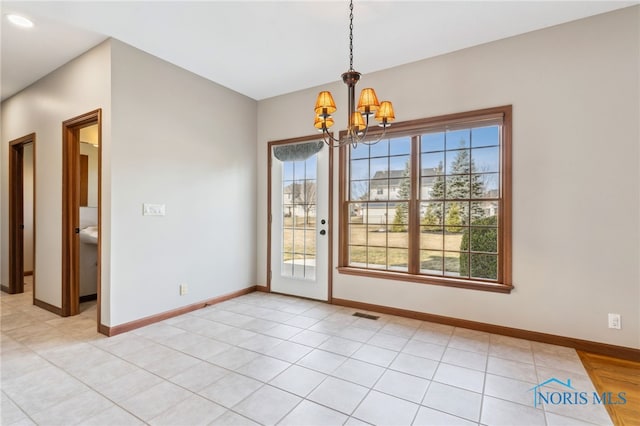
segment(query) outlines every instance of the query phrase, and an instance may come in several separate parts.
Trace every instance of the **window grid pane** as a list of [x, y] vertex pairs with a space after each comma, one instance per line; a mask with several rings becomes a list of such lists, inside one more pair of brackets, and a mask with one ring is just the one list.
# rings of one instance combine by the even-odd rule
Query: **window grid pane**
[[[502, 125], [478, 121], [467, 126], [453, 125], [451, 130], [447, 130], [415, 131], [413, 135], [386, 139], [370, 146], [359, 145], [356, 149], [350, 148], [348, 191], [347, 265], [371, 269], [407, 272], [415, 274], [451, 277], [467, 280], [497, 281], [501, 251], [499, 215], [501, 211], [502, 153]], [[415, 166], [411, 166], [413, 154], [417, 156]], [[412, 137], [416, 141], [415, 152], [411, 146]], [[410, 190], [413, 182], [418, 186], [414, 191]], [[409, 214], [415, 214], [416, 218], [410, 219]], [[415, 259], [412, 267], [409, 259]]]
[[[499, 193], [500, 156], [499, 149], [499, 126], [488, 126], [479, 128], [459, 129], [455, 131], [425, 133], [420, 136], [420, 186], [418, 195], [422, 201], [420, 205], [420, 274], [441, 275], [470, 279], [497, 280], [498, 235], [497, 220]], [[436, 260], [442, 260], [442, 268], [433, 268]], [[476, 199], [484, 201], [470, 201]]]
[[281, 275], [287, 277], [315, 280], [316, 236], [316, 205], [317, 199], [316, 186], [317, 154], [305, 160], [299, 161], [283, 161], [282, 200], [283, 223], [282, 221]]
[[[348, 265], [381, 270], [408, 271], [409, 259], [409, 202], [411, 197], [410, 156], [410, 148], [411, 138], [406, 137], [382, 141], [370, 147], [370, 156], [366, 168], [362, 148], [351, 148], [351, 153], [357, 153], [358, 157], [350, 160], [351, 169], [349, 185], [348, 254]], [[369, 179], [361, 179], [367, 169]]]

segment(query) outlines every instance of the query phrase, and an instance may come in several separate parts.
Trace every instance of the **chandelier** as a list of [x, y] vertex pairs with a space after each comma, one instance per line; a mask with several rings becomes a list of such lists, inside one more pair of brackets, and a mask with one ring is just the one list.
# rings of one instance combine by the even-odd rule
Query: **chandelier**
[[[348, 88], [348, 124], [346, 134], [341, 138], [334, 138], [328, 129], [334, 125], [334, 120], [331, 114], [337, 110], [332, 96], [329, 91], [323, 91], [318, 94], [315, 107], [316, 118], [314, 124], [315, 128], [322, 132], [324, 142], [331, 147], [338, 147], [349, 144], [355, 148], [358, 143], [373, 144], [381, 140], [390, 124], [395, 119], [393, 107], [390, 101], [379, 102], [373, 88], [366, 88], [362, 91], [356, 108], [355, 99], [355, 87], [361, 76], [353, 67], [353, 0], [350, 0], [349, 51], [350, 66], [348, 71], [342, 74], [342, 79]], [[369, 122], [372, 115], [383, 130], [376, 140], [367, 139], [367, 134], [369, 130]]]

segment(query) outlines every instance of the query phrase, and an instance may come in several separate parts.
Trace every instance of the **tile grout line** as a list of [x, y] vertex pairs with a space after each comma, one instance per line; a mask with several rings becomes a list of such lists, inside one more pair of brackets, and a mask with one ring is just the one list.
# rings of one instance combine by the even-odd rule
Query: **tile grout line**
[[30, 420], [35, 424], [37, 424], [33, 418], [15, 401], [9, 396], [6, 392], [2, 391], [6, 398], [8, 398], [24, 415], [26, 417]]
[[[334, 376], [335, 371], [343, 365], [349, 360], [359, 361], [377, 367], [382, 367], [380, 365], [352, 357], [358, 350], [362, 349], [363, 345], [367, 345], [384, 350], [390, 350], [395, 353], [394, 357], [384, 368], [381, 375], [375, 381], [371, 386], [366, 386], [367, 392], [351, 413], [347, 415], [347, 421], [351, 418], [358, 419], [352, 415], [357, 411], [364, 401], [371, 393], [374, 390], [388, 396], [412, 403], [419, 407], [414, 415], [412, 422], [415, 422], [418, 413], [426, 396], [434, 381], [435, 375], [442, 364], [452, 365], [457, 367], [468, 368], [463, 365], [453, 364], [443, 361], [446, 351], [451, 348], [460, 351], [471, 353], [483, 353], [478, 351], [457, 348], [449, 346], [457, 328], [453, 328], [445, 345], [436, 344], [443, 347], [443, 351], [438, 360], [434, 360], [431, 358], [418, 357], [433, 361], [437, 363], [433, 374], [422, 396], [421, 401], [417, 404], [402, 397], [396, 396], [380, 390], [374, 389], [385, 374], [390, 371], [398, 372], [390, 367], [401, 354], [412, 355], [404, 352], [410, 342], [415, 341], [432, 344], [432, 342], [415, 339], [417, 333], [421, 326], [416, 327], [411, 334], [406, 340], [399, 350], [392, 349], [370, 342], [375, 336], [382, 335], [386, 335], [405, 339], [404, 335], [390, 333], [383, 330], [386, 324], [395, 324], [404, 325], [400, 322], [386, 322], [385, 325], [377, 329], [372, 329], [365, 327], [361, 327], [352, 321], [346, 323], [342, 320], [341, 315], [346, 315], [345, 310], [333, 310], [327, 309], [326, 315], [323, 315], [322, 318], [308, 317], [303, 314], [323, 306], [311, 307], [297, 314], [283, 310], [288, 307], [278, 303], [268, 306], [264, 306], [259, 303], [247, 303], [239, 302], [236, 304], [248, 306], [243, 313], [224, 309], [224, 306], [220, 307], [220, 311], [228, 312], [235, 315], [240, 315], [253, 318], [247, 322], [242, 324], [232, 318], [236, 316], [229, 317], [229, 321], [237, 323], [233, 324], [225, 323], [215, 319], [203, 318], [201, 316], [191, 315], [200, 319], [246, 331], [253, 333], [257, 336], [262, 336], [282, 340], [274, 348], [281, 344], [285, 342], [300, 344], [301, 343], [291, 341], [290, 339], [305, 331], [311, 331], [315, 333], [320, 333], [329, 337], [318, 345], [314, 346], [303, 344], [309, 351], [292, 362], [275, 357], [266, 353], [273, 348], [265, 349], [250, 349], [244, 348], [239, 345], [252, 339], [251, 337], [243, 340], [232, 343], [218, 340], [214, 337], [186, 329], [181, 328], [170, 323], [160, 322], [165, 326], [180, 330], [187, 335], [199, 336], [217, 342], [229, 345], [229, 349], [236, 348], [244, 350], [272, 359], [287, 363], [289, 365], [277, 374], [266, 381], [260, 380], [261, 386], [236, 404], [238, 404], [250, 397], [256, 392], [266, 386], [269, 386], [280, 391], [293, 395], [302, 399], [282, 417], [280, 418], [279, 423], [285, 418], [305, 400], [327, 408], [333, 411], [340, 412], [330, 407], [312, 401], [307, 398], [310, 395], [330, 377], [360, 386], [362, 384]], [[321, 372], [325, 377], [312, 389], [303, 397], [270, 384], [274, 379], [287, 370], [293, 365], [303, 368], [308, 368], [312, 371], [320, 371], [299, 364], [307, 355], [316, 350], [340, 356], [345, 358], [338, 366], [329, 373]], [[277, 320], [264, 320], [276, 323], [272, 328], [282, 325], [299, 329], [297, 333], [285, 339], [268, 334], [266, 334], [266, 330], [259, 331], [249, 329], [244, 327], [250, 322], [261, 319], [259, 316], [254, 316], [248, 313], [251, 309], [248, 307], [255, 309], [269, 309], [275, 313], [279, 312], [292, 316], [285, 321], [282, 316]], [[96, 344], [99, 340], [89, 340], [80, 332], [76, 333], [63, 327], [52, 327], [63, 336], [73, 339], [81, 339], [80, 343], [85, 343], [92, 347], [123, 361], [139, 370], [160, 378], [162, 382], [169, 383], [187, 391], [191, 395], [197, 396], [217, 404], [217, 403], [184, 386], [178, 384], [171, 381], [172, 377], [176, 376], [192, 367], [183, 368], [177, 373], [165, 378], [159, 374], [138, 365]], [[220, 368], [226, 371], [225, 375], [213, 381], [210, 385], [216, 382], [231, 373], [237, 374], [255, 380], [254, 377], [236, 371], [253, 361], [249, 361], [233, 370], [217, 365], [208, 359], [204, 359], [184, 351], [185, 348], [179, 349], [172, 347], [167, 341], [172, 337], [159, 336], [150, 338], [142, 334], [132, 333], [137, 338], [141, 338], [175, 352], [194, 359]], [[365, 341], [355, 340], [352, 338], [342, 336], [334, 331], [327, 332], [323, 331], [319, 332], [311, 329], [323, 321], [332, 322], [338, 324], [342, 324], [343, 327], [352, 327], [361, 330], [365, 330], [372, 333]], [[83, 384], [86, 388], [95, 392], [123, 410], [137, 418], [134, 414], [125, 409], [117, 403], [104, 395], [87, 383], [79, 379], [76, 375], [59, 366], [47, 358], [41, 352], [46, 352], [47, 347], [37, 350], [31, 346], [15, 341], [22, 347], [33, 353], [40, 358], [44, 359], [48, 364], [61, 371]], [[345, 355], [320, 348], [326, 341], [334, 337], [348, 340], [359, 344], [361, 346], [349, 355]], [[482, 419], [482, 411], [484, 403], [488, 374], [488, 365], [491, 356], [501, 359], [513, 362], [519, 362], [516, 360], [503, 357], [499, 355], [491, 355], [491, 347], [492, 343], [489, 340], [489, 349], [486, 354], [485, 367], [483, 373], [484, 380], [481, 395], [481, 401], [479, 418]], [[286, 321], [290, 321], [299, 317], [309, 318], [316, 321], [314, 323], [305, 327], [294, 325], [286, 324]], [[539, 376], [538, 368], [540, 367], [536, 361], [534, 347], [529, 347], [532, 355], [534, 372], [537, 379]], [[399, 373], [424, 380], [424, 377], [418, 376], [400, 371]], [[233, 408], [229, 408], [224, 412], [232, 412], [245, 418], [249, 418], [233, 410]], [[548, 424], [547, 417], [547, 407], [543, 406], [542, 410], [545, 414], [545, 423]], [[514, 377], [504, 376], [500, 374], [495, 375], [517, 381], [522, 381]], [[526, 405], [500, 398], [496, 398], [515, 404]], [[22, 408], [16, 404], [20, 411], [30, 418]], [[328, 319], [336, 314], [337, 321], [333, 321]], [[64, 347], [64, 343], [59, 346], [53, 346], [50, 348]], [[260, 299], [265, 301], [264, 297], [256, 298], [256, 302]], [[162, 412], [165, 413], [175, 406], [175, 405]], [[6, 396], [15, 404], [14, 400]], [[521, 364], [531, 365], [526, 362]], [[423, 324], [426, 322], [422, 321], [419, 323]], [[223, 354], [226, 350], [219, 352]], [[454, 414], [443, 412], [449, 415]], [[252, 298], [250, 302], [255, 302]], [[172, 355], [167, 355], [164, 359]], [[280, 307], [274, 308], [275, 305]], [[91, 415], [97, 415], [97, 413]]]
[[[352, 417], [354, 413], [355, 414], [358, 409], [371, 393], [374, 389], [377, 384], [387, 371], [389, 371], [389, 367], [392, 365], [402, 352], [400, 352], [404, 349], [411, 339], [409, 337], [400, 350], [396, 352], [396, 354], [394, 357], [385, 368], [383, 372], [380, 376], [369, 389], [365, 395], [362, 399], [357, 405], [352, 412]], [[411, 335], [414, 336], [418, 329], [417, 327]], [[420, 405], [421, 404], [417, 404], [418, 408], [416, 411], [416, 415], [419, 409]], [[356, 419], [364, 421], [365, 420], [355, 417]], [[395, 396], [389, 395], [393, 397]]]
[[489, 343], [487, 351], [487, 355], [485, 363], [484, 376], [483, 386], [482, 389], [480, 403], [480, 409], [478, 415], [477, 423], [481, 425], [483, 411], [484, 403], [486, 393], [487, 377], [489, 364], [490, 354], [489, 356], [491, 345], [491, 339], [489, 336]]

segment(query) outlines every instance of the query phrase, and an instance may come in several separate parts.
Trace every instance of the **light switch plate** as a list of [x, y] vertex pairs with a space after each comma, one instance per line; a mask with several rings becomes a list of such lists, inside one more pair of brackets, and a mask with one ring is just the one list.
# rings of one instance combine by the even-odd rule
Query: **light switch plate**
[[144, 203], [143, 206], [143, 216], [165, 216], [165, 204], [156, 204]]

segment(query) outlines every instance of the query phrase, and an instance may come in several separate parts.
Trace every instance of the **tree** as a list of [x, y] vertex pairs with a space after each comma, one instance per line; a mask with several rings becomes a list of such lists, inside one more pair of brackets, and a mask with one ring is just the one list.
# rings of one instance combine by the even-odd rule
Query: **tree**
[[[442, 203], [428, 203], [425, 213], [422, 219], [421, 224], [425, 226], [430, 226], [425, 230], [434, 231], [438, 231], [442, 225], [443, 221]], [[443, 168], [443, 163], [440, 162], [436, 171], [436, 175], [434, 179], [434, 183], [430, 192], [430, 199], [439, 200], [443, 200], [445, 187], [444, 183]]]
[[458, 233], [462, 231], [462, 226], [464, 223], [464, 217], [463, 213], [465, 209], [460, 203], [452, 203], [448, 205], [447, 211], [445, 217], [445, 224], [448, 228], [447, 229], [448, 232]]
[[474, 278], [497, 279], [497, 256], [489, 254], [472, 254], [471, 264], [469, 266], [469, 250], [476, 252], [493, 253], [497, 253], [497, 216], [489, 216], [473, 221], [472, 235], [469, 235], [469, 229], [465, 229], [462, 238], [460, 248], [462, 252], [459, 258], [461, 276], [470, 276]]
[[[436, 200], [451, 200], [481, 197], [484, 192], [484, 184], [480, 175], [476, 174], [476, 167], [468, 149], [460, 149], [456, 153], [446, 180], [442, 174], [443, 164], [439, 164], [437, 174], [431, 192], [430, 198]], [[471, 203], [471, 211], [469, 216], [466, 205], [456, 203], [448, 205], [447, 211], [443, 212], [438, 204], [430, 204], [426, 211], [422, 221], [422, 225], [441, 225], [443, 213], [444, 215], [444, 225], [453, 227], [451, 231], [458, 232], [462, 230], [461, 226], [468, 224], [469, 220], [473, 221], [482, 217], [484, 213], [479, 203]], [[460, 147], [464, 148], [464, 140], [460, 141]]]
[[[396, 203], [396, 209], [392, 227], [391, 228], [392, 232], [406, 232], [407, 228], [408, 206], [406, 202]], [[408, 200], [410, 196], [410, 174], [409, 161], [407, 161], [398, 190], [398, 199], [403, 200]]]
[[305, 180], [303, 183], [295, 183], [291, 184], [292, 198], [294, 204], [303, 208], [305, 213], [305, 223], [310, 224], [310, 214], [316, 206], [317, 198], [317, 187], [314, 181]]

